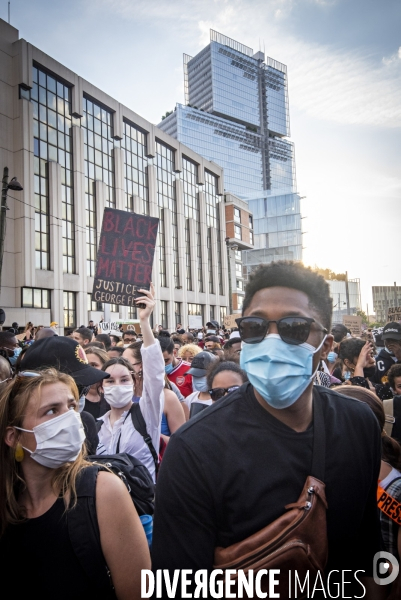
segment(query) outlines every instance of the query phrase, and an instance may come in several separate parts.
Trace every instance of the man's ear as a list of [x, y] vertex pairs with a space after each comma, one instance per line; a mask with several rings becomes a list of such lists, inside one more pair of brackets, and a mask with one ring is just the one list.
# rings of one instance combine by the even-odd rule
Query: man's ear
[[333, 335], [329, 334], [328, 334], [322, 346], [320, 358], [322, 359], [326, 359], [328, 354], [331, 350], [333, 345], [334, 339]]

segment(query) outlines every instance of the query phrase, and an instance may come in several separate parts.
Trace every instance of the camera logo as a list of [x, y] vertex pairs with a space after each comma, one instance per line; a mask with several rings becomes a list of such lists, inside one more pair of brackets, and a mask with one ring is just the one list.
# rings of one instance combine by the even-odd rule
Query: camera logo
[[393, 582], [397, 578], [399, 571], [399, 564], [397, 559], [390, 553], [383, 551], [376, 553], [373, 559], [373, 577], [376, 584], [381, 585], [387, 585]]

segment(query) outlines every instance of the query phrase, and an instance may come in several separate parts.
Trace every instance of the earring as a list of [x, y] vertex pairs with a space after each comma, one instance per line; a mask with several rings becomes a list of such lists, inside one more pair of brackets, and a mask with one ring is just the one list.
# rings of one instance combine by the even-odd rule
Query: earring
[[14, 455], [16, 462], [22, 462], [24, 458], [24, 450], [20, 443], [18, 442], [16, 447]]

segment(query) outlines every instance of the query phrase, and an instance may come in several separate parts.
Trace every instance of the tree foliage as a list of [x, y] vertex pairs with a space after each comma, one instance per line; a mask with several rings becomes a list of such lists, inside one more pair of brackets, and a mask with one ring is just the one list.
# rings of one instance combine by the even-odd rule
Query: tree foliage
[[316, 265], [313, 268], [313, 270], [324, 277], [324, 279], [328, 280], [345, 281], [346, 279], [346, 273], [336, 273], [333, 271], [329, 269], [325, 269], [321, 268]]

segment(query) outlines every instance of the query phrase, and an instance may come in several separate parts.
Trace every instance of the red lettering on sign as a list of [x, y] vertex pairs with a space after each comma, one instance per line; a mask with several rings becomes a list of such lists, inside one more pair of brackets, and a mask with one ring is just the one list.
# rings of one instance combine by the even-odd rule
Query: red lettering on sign
[[104, 216], [103, 223], [103, 227], [104, 231], [109, 232], [113, 231], [114, 229], [114, 222], [113, 213], [109, 211], [105, 211]]
[[133, 219], [131, 216], [126, 223], [123, 231], [123, 235], [124, 235], [128, 232], [129, 232], [133, 235], [135, 234], [134, 230]]

